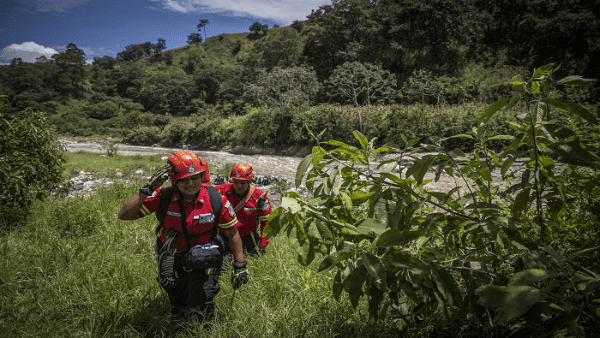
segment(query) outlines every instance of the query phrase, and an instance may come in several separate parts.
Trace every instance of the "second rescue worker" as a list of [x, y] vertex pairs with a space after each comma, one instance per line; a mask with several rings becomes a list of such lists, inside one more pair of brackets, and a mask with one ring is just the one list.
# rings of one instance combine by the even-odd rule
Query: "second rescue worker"
[[[265, 192], [262, 191], [251, 184], [254, 175], [253, 168], [247, 163], [239, 163], [233, 167], [230, 177], [233, 183], [222, 184], [215, 187], [221, 195], [227, 198], [233, 207], [239, 222], [242, 224], [238, 229], [242, 242], [243, 249], [250, 254], [256, 254], [264, 252], [270, 240], [262, 237], [262, 232], [268, 223], [267, 219], [272, 210], [270, 201]], [[223, 236], [225, 241], [226, 255], [225, 259], [227, 263], [231, 258], [231, 252], [227, 241], [227, 237]]]

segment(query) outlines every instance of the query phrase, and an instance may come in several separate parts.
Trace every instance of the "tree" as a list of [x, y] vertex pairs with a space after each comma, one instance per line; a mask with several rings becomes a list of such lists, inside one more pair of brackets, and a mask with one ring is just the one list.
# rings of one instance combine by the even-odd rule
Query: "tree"
[[408, 85], [405, 91], [410, 95], [416, 95], [420, 98], [421, 104], [425, 104], [425, 96], [432, 97], [436, 99], [436, 105], [440, 105], [439, 104], [442, 97], [442, 92], [440, 84], [430, 71], [422, 70], [415, 70], [412, 75], [408, 80]]
[[136, 44], [128, 45], [124, 51], [117, 53], [117, 55], [120, 60], [129, 61], [136, 60], [146, 56], [149, 56], [161, 53], [166, 47], [166, 41], [163, 39], [158, 39], [158, 43], [154, 44], [150, 42], [146, 42], [141, 44]]
[[303, 33], [307, 34], [307, 40], [303, 50], [308, 63], [316, 70], [320, 80], [324, 80], [330, 76], [333, 69], [347, 61], [356, 61], [377, 63], [383, 53], [379, 51], [380, 47], [371, 44], [377, 40], [375, 32], [382, 23], [372, 19], [372, 9], [375, 5], [369, 0], [338, 0], [329, 5], [320, 6], [318, 10], [314, 11], [309, 15]]
[[261, 71], [256, 82], [246, 85], [246, 96], [259, 102], [265, 104], [279, 107], [284, 110], [288, 110], [293, 106], [297, 106], [311, 102], [318, 90], [318, 82], [314, 71], [306, 67], [295, 66], [290, 68], [286, 68], [274, 67], [272, 71]]
[[197, 44], [201, 43], [203, 41], [201, 36], [200, 33], [191, 33], [188, 37], [187, 43], [189, 44], [187, 45]]
[[362, 113], [359, 108], [364, 105], [369, 106], [376, 102], [385, 102], [393, 99], [395, 95], [396, 77], [388, 71], [380, 69], [375, 65], [371, 64], [365, 64], [358, 62], [347, 62], [334, 70], [327, 82], [331, 91], [332, 98], [340, 97], [346, 101], [351, 103], [357, 108], [360, 126], [360, 130], [363, 134], [368, 124], [368, 115], [363, 118]]
[[249, 28], [250, 31], [255, 33], [255, 34], [257, 37], [262, 30], [263, 34], [266, 34], [268, 30], [268, 26], [269, 25], [265, 24], [264, 25], [259, 22], [254, 22]]
[[292, 24], [290, 26], [294, 29], [300, 33], [303, 31], [305, 22], [303, 21], [294, 20]]
[[200, 31], [201, 28], [204, 28], [204, 40], [206, 40], [207, 36], [206, 34], [205, 27], [208, 23], [209, 25], [209, 20], [207, 19], [201, 19], [199, 24], [197, 26], [198, 30]]
[[61, 72], [55, 74], [55, 85], [59, 92], [72, 95], [78, 95], [83, 96], [84, 87], [83, 85], [84, 75], [85, 55], [84, 51], [78, 48], [74, 43], [70, 43], [67, 47], [64, 53], [53, 54], [52, 58], [59, 67]]
[[166, 41], [163, 39], [158, 38], [158, 43], [153, 46], [153, 53], [156, 54], [161, 53], [162, 51], [166, 49]]
[[104, 56], [100, 58], [98, 57], [94, 57], [93, 60], [92, 65], [100, 67], [104, 69], [113, 69], [114, 67], [117, 63], [117, 59], [114, 58], [110, 56]]
[[[62, 180], [62, 165], [65, 161], [62, 145], [58, 141], [58, 137], [54, 130], [48, 123], [45, 114], [28, 109], [17, 114], [11, 121], [0, 117], [0, 211], [2, 215], [0, 225], [7, 226], [23, 225], [33, 201], [42, 200], [54, 192]], [[0, 102], [0, 111], [3, 110], [4, 102]], [[2, 96], [0, 100], [5, 101]]]
[[302, 36], [295, 29], [284, 28], [274, 31], [267, 36], [254, 43], [253, 51], [262, 58], [262, 65], [268, 69], [270, 69], [276, 66], [284, 67], [288, 67], [299, 64], [302, 56], [302, 51], [303, 43]]

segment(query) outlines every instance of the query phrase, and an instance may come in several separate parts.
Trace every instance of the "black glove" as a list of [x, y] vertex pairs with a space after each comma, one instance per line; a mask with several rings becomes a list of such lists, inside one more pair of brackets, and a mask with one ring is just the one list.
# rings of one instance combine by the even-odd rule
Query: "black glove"
[[266, 201], [265, 193], [258, 198], [256, 205], [256, 209], [263, 209]]
[[149, 196], [165, 182], [169, 177], [170, 165], [166, 165], [158, 169], [156, 173], [151, 176], [147, 184], [140, 188], [139, 192]]
[[233, 288], [234, 289], [235, 289], [239, 288], [242, 284], [246, 284], [248, 281], [248, 276], [247, 267], [246, 269], [247, 262], [245, 261], [237, 262], [239, 261], [234, 261], [233, 264], [233, 272], [231, 280]]

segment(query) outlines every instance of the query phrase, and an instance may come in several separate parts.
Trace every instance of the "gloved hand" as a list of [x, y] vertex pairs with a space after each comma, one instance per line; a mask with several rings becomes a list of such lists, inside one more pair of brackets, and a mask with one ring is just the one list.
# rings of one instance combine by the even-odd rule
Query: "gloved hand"
[[168, 174], [170, 170], [170, 165], [165, 165], [157, 170], [150, 178], [147, 184], [140, 188], [139, 192], [149, 196], [165, 182], [169, 178]]
[[260, 242], [259, 240], [258, 247], [259, 253], [264, 254], [266, 250], [266, 248], [269, 242], [269, 239], [265, 238], [261, 235], [259, 237]]
[[262, 194], [258, 199], [256, 203], [256, 209], [259, 210], [261, 209], [268, 210], [269, 206], [267, 205], [265, 209], [265, 204], [267, 200], [266, 199], [266, 194]]
[[231, 280], [233, 288], [234, 289], [235, 289], [239, 288], [242, 284], [246, 284], [248, 281], [248, 276], [247, 267], [246, 269], [247, 262], [245, 261], [237, 262], [239, 261], [234, 261], [233, 264], [233, 272]]

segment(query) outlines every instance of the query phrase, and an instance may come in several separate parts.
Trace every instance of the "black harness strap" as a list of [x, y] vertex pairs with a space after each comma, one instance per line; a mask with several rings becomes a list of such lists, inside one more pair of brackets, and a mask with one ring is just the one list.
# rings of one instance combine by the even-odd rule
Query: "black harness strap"
[[[206, 232], [211, 231], [211, 242], [215, 242], [218, 231], [218, 222], [223, 206], [221, 196], [215, 188], [211, 186], [205, 187], [209, 193], [209, 201], [215, 217], [212, 229], [210, 229], [198, 234], [188, 234], [187, 232], [186, 219], [182, 197], [178, 201], [182, 223], [182, 227], [183, 233], [178, 235], [185, 238], [188, 250], [191, 246], [190, 239], [195, 239]], [[161, 230], [164, 226], [164, 220], [168, 210], [168, 207], [171, 201], [176, 187], [172, 185], [171, 187], [167, 187], [161, 190], [161, 194], [159, 198], [159, 204], [156, 212], [156, 216], [159, 222], [159, 224], [156, 229], [157, 241], [159, 237]]]
[[214, 187], [208, 186], [206, 188], [209, 193], [209, 198], [212, 209], [215, 217], [214, 224], [211, 235], [211, 243], [215, 244], [218, 231], [218, 223], [221, 212], [223, 206], [222, 201], [222, 197]]

